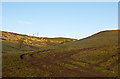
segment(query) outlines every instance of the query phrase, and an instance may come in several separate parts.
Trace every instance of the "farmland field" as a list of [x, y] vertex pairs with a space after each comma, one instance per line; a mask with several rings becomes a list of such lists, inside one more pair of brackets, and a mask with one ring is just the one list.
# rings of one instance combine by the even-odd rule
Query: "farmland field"
[[118, 55], [119, 57], [118, 49], [120, 48], [118, 45], [119, 41], [118, 40], [118, 34], [119, 30], [109, 30], [105, 31], [102, 31], [86, 38], [78, 40], [77, 39], [65, 38], [59, 37], [61, 38], [56, 38], [36, 37], [24, 35], [8, 32], [2, 31], [2, 76], [5, 77], [115, 77], [119, 76], [118, 73], [118, 65], [120, 65], [118, 61]]

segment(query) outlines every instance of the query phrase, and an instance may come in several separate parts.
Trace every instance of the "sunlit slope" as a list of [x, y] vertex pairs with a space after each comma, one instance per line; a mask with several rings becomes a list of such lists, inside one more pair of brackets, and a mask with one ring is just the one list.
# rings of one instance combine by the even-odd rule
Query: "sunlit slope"
[[2, 40], [3, 52], [9, 51], [7, 52], [12, 51], [17, 51], [24, 50], [22, 51], [30, 50], [34, 50], [38, 49], [42, 47], [52, 46], [66, 42], [70, 41], [74, 41], [77, 39], [66, 38], [60, 37], [62, 38], [54, 38], [40, 37], [31, 36], [19, 34], [10, 32], [2, 31], [2, 39], [1, 37]]

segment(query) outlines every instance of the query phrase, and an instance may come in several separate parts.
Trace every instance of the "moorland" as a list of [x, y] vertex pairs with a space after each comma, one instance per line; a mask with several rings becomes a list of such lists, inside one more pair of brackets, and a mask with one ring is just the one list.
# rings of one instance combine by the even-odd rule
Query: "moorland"
[[55, 38], [39, 37], [31, 36], [20, 34], [10, 32], [2, 31], [1, 30], [2, 34], [1, 40], [2, 44], [2, 76], [5, 77], [117, 77], [118, 75], [118, 67], [120, 64], [118, 61], [118, 55], [119, 57], [118, 49], [120, 48], [118, 45], [119, 41], [118, 40], [118, 32], [120, 32], [120, 30], [106, 30], [97, 33], [85, 38], [79, 40], [71, 38], [65, 38], [61, 37]]

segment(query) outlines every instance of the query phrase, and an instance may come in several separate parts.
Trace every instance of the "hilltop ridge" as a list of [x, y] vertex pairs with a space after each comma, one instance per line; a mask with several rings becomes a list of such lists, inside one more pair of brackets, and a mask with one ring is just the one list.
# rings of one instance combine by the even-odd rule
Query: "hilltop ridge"
[[1, 45], [3, 45], [3, 49], [5, 49], [2, 51], [12, 50], [10, 51], [15, 50], [23, 49], [22, 50], [28, 49], [27, 50], [39, 49], [39, 47], [53, 46], [59, 44], [63, 44], [61, 43], [72, 41], [76, 41], [76, 39], [67, 38], [61, 37], [52, 38], [44, 37], [39, 37], [24, 35], [16, 33], [8, 32], [4, 31], [0, 31], [2, 32], [2, 37], [0, 39], [2, 39], [3, 44]]

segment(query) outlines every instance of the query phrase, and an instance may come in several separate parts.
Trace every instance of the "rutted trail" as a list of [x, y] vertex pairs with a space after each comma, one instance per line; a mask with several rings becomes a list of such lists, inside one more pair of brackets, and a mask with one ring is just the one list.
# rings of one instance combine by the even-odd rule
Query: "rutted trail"
[[20, 55], [20, 58], [23, 59], [25, 55], [27, 55], [31, 56], [37, 53], [46, 52], [46, 51], [55, 50], [53, 49], [46, 49], [48, 50], [44, 50], [31, 53], [33, 54], [28, 53]]
[[[73, 72], [73, 74], [79, 77], [83, 77], [86, 76], [90, 77], [91, 75], [91, 77], [95, 76], [98, 77], [102, 75], [95, 72], [92, 71], [92, 70], [79, 65], [74, 64], [70, 62], [64, 60], [65, 58], [70, 59], [71, 56], [79, 52], [87, 50], [94, 50], [97, 48], [83, 48], [85, 49], [81, 49], [74, 51], [69, 52], [65, 53], [67, 52], [61, 54], [57, 53], [56, 54], [56, 55], [51, 57], [54, 58], [52, 60], [48, 58], [48, 60], [46, 59], [38, 60], [34, 60], [35, 57], [34, 56], [35, 54], [44, 52], [53, 50], [54, 49], [49, 49], [35, 52], [31, 53], [22, 54], [20, 57], [22, 59], [24, 59], [24, 56], [27, 55], [31, 57], [32, 59], [33, 60], [28, 60], [28, 62], [30, 62], [33, 66], [41, 69], [45, 71], [47, 71], [53, 74], [50, 76], [58, 76], [56, 77], [63, 76], [69, 76], [69, 72]], [[63, 72], [62, 73], [55, 70], [47, 69], [42, 67], [41, 64], [39, 64], [40, 61], [44, 63], [45, 65], [49, 65], [56, 66], [62, 68], [60, 69], [65, 71]], [[54, 62], [55, 61], [57, 60], [63, 63], [72, 65], [76, 67], [78, 68], [76, 69], [70, 69], [64, 66], [62, 66]], [[80, 71], [81, 69], [86, 71], [88, 72], [82, 72]], [[37, 63], [33, 61], [39, 61]], [[84, 62], [83, 60], [82, 62]]]

